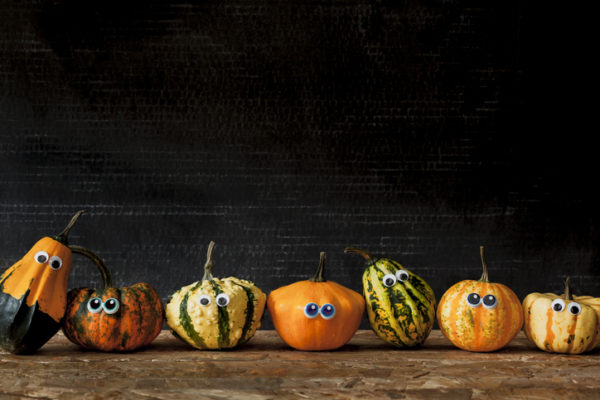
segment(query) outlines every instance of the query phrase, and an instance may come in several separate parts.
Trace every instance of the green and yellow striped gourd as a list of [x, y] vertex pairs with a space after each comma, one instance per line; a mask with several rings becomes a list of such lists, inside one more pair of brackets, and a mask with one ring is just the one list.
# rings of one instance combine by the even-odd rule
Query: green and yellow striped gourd
[[232, 277], [221, 279], [212, 276], [212, 253], [215, 243], [211, 242], [209, 246], [203, 279], [183, 287], [173, 294], [166, 308], [166, 315], [167, 323], [176, 337], [199, 349], [215, 349], [232, 348], [247, 342], [255, 333], [260, 326], [266, 302], [266, 295], [250, 281]]
[[363, 292], [366, 302], [366, 307], [371, 327], [380, 338], [389, 343], [398, 347], [413, 347], [422, 344], [431, 332], [434, 323], [436, 302], [433, 290], [423, 279], [409, 271], [396, 261], [389, 259], [375, 259], [365, 250], [349, 247], [344, 252], [359, 254], [367, 260], [367, 267], [363, 274]]

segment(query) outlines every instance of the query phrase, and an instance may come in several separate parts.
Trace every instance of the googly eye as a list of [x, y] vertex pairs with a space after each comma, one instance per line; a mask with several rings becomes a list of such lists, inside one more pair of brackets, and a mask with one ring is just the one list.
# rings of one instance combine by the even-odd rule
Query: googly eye
[[409, 279], [409, 275], [407, 271], [403, 270], [400, 270], [396, 272], [395, 276], [399, 282], [404, 282], [408, 280]]
[[573, 315], [578, 315], [581, 311], [581, 305], [576, 302], [570, 302], [567, 307], [568, 311]]
[[397, 280], [395, 275], [391, 274], [387, 274], [383, 277], [382, 281], [383, 285], [387, 287], [390, 287], [396, 284]]
[[58, 256], [52, 256], [49, 261], [48, 264], [53, 270], [57, 270], [61, 268], [63, 263], [61, 258]]
[[335, 316], [336, 310], [335, 312], [335, 307], [331, 304], [324, 304], [320, 309], [320, 313], [322, 317], [323, 318], [327, 320], [332, 318]]
[[47, 262], [49, 258], [48, 253], [44, 251], [39, 251], [34, 255], [34, 259], [37, 263], [42, 264]]
[[94, 297], [88, 301], [87, 307], [89, 312], [94, 313], [98, 313], [102, 308], [102, 302], [100, 298], [96, 297]]
[[210, 296], [203, 294], [199, 296], [198, 301], [201, 305], [205, 306], [209, 305], [212, 301]]
[[120, 305], [118, 300], [114, 298], [109, 298], [104, 302], [103, 307], [104, 311], [108, 314], [113, 314], [117, 312], [119, 308]]
[[551, 305], [552, 309], [556, 312], [562, 312], [565, 308], [565, 303], [563, 299], [554, 299]]
[[498, 303], [497, 299], [494, 295], [490, 294], [488, 294], [483, 297], [482, 302], [483, 306], [487, 309], [495, 309]]
[[469, 306], [473, 308], [479, 307], [481, 304], [481, 296], [477, 293], [471, 293], [466, 297], [466, 301]]
[[230, 301], [230, 297], [226, 294], [224, 293], [220, 293], [216, 298], [216, 302], [219, 307], [224, 307], [228, 305]]
[[305, 304], [307, 305], [304, 308], [304, 312], [305, 316], [312, 319], [316, 317], [319, 313], [319, 306], [315, 303], [310, 302], [312, 303]]

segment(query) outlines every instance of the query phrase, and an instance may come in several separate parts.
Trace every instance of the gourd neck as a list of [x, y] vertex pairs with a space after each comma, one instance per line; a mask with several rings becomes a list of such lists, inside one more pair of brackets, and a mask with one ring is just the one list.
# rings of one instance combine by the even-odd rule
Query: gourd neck
[[570, 282], [570, 276], [567, 276], [566, 280], [565, 281], [565, 286], [564, 299], [567, 301], [572, 300], [572, 296]]
[[212, 274], [213, 262], [212, 258], [212, 254], [215, 244], [214, 240], [213, 242], [212, 240], [209, 244], [207, 252], [207, 259], [204, 268], [204, 274], [202, 280], [202, 281], [209, 280], [213, 280], [214, 278]]
[[104, 284], [104, 288], [112, 287], [112, 280], [110, 272], [104, 262], [97, 254], [92, 251], [81, 246], [75, 245], [70, 245], [69, 248], [73, 253], [81, 254], [91, 260], [97, 267], [101, 274]]
[[53, 239], [57, 241], [66, 246], [68, 246], [68, 234], [71, 229], [74, 225], [78, 219], [84, 212], [84, 210], [79, 210], [71, 219], [70, 221], [64, 229], [58, 235], [52, 236]]
[[326, 257], [326, 253], [324, 252], [320, 252], [320, 261], [317, 270], [315, 274], [312, 278], [309, 279], [309, 281], [314, 282], [325, 282], [326, 280], [324, 276], [324, 268]]
[[480, 246], [480, 255], [482, 264], [483, 272], [481, 277], [478, 281], [489, 283], [488, 269], [485, 261], [484, 254], [484, 246]]
[[377, 260], [367, 251], [359, 248], [353, 247], [347, 247], [343, 252], [348, 253], [357, 254], [361, 256], [367, 261], [367, 265], [371, 265], [375, 263]]

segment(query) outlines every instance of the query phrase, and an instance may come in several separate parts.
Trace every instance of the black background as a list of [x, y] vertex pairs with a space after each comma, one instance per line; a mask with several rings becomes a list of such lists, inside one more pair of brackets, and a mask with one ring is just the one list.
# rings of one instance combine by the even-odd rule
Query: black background
[[[77, 209], [87, 210], [71, 233], [71, 242], [91, 248], [103, 256], [111, 268], [117, 286], [146, 281], [156, 286], [165, 301], [174, 290], [201, 278], [207, 243], [215, 240], [215, 276], [234, 275], [254, 281], [266, 292], [312, 275], [321, 250], [328, 252], [327, 277], [360, 291], [363, 261], [342, 252], [350, 244], [399, 261], [432, 284], [438, 298], [456, 281], [480, 277], [479, 245], [486, 246], [491, 279], [511, 286], [521, 299], [531, 291], [561, 291], [564, 277], [571, 274], [576, 292], [600, 296], [598, 243], [596, 147], [591, 139], [598, 129], [587, 124], [593, 108], [584, 96], [595, 92], [587, 78], [586, 21], [570, 23], [572, 10], [561, 10], [560, 19], [548, 19], [544, 9], [528, 2], [432, 1], [278, 1], [120, 2], [108, 0], [19, 2], [0, 0], [0, 260], [3, 270], [20, 258], [41, 235], [58, 233]], [[100, 277], [91, 264], [78, 258], [73, 265], [70, 286], [100, 286]]]

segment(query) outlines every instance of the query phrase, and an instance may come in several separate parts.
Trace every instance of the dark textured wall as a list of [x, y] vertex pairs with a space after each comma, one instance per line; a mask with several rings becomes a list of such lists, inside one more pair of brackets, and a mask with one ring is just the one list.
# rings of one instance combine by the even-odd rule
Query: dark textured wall
[[[576, 111], [555, 61], [543, 52], [551, 47], [539, 34], [538, 13], [526, 2], [425, 1], [201, 1], [196, 4], [172, 2], [62, 1], [19, 2], [0, 0], [0, 260], [3, 270], [17, 260], [42, 235], [58, 232], [78, 208], [87, 211], [72, 232], [70, 241], [94, 249], [106, 259], [119, 286], [144, 280], [156, 286], [165, 300], [176, 288], [201, 278], [207, 242], [215, 239], [215, 275], [234, 275], [253, 280], [266, 291], [310, 276], [317, 265], [319, 251], [328, 251], [328, 277], [360, 291], [362, 260], [342, 253], [346, 245], [362, 246], [379, 255], [394, 258], [428, 280], [439, 297], [454, 281], [480, 277], [479, 244], [486, 245], [491, 278], [510, 285], [521, 298], [530, 291], [561, 291], [563, 278], [569, 273], [578, 292], [600, 295], [597, 198], [593, 186], [596, 167], [594, 149], [568, 113]], [[91, 264], [78, 259], [72, 270], [71, 286], [99, 285], [100, 277]]]

